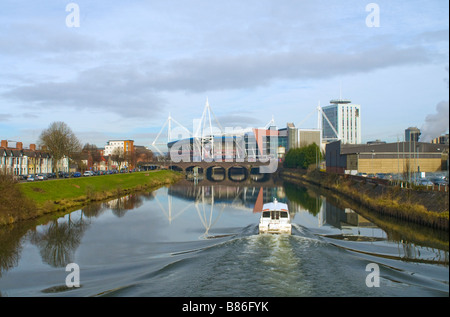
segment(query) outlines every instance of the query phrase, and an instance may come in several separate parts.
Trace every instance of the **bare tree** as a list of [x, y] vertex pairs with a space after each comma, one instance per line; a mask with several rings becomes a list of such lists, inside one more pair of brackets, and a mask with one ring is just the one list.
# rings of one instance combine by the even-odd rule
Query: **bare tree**
[[142, 146], [135, 146], [135, 150], [136, 162], [143, 162], [147, 163], [152, 161], [153, 159], [153, 152], [150, 150]]
[[83, 146], [82, 153], [83, 154], [87, 154], [88, 158], [88, 165], [89, 167], [94, 166], [101, 162], [102, 158], [101, 154], [96, 145], [87, 143]]
[[53, 170], [56, 172], [57, 165], [60, 160], [65, 156], [70, 158], [72, 154], [80, 151], [81, 147], [81, 143], [69, 127], [63, 122], [52, 122], [48, 128], [41, 133], [38, 142], [41, 147], [45, 146], [51, 155], [54, 160]]
[[122, 163], [126, 161], [126, 158], [122, 149], [120, 148], [115, 148], [112, 153], [110, 157], [111, 157], [112, 161], [117, 163], [118, 165], [118, 170], [120, 170], [122, 165]]

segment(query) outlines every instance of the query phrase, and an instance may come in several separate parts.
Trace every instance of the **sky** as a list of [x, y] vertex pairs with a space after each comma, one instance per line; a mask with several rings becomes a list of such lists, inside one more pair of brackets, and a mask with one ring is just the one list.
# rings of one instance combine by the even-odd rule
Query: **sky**
[[[83, 143], [91, 143], [103, 148], [109, 139], [133, 139], [137, 145], [151, 146], [169, 116], [192, 131], [193, 121], [200, 119], [207, 99], [221, 127], [264, 127], [272, 118], [279, 129], [291, 122], [300, 128], [317, 128], [317, 105], [326, 106], [331, 99], [346, 98], [361, 106], [362, 143], [378, 139], [390, 142], [403, 141], [405, 129], [414, 125], [422, 130], [421, 140], [426, 141], [448, 132], [449, 122], [449, 3], [443, 0], [378, 1], [366, 0], [315, 1], [299, 0], [139, 0], [123, 1], [85, 0], [65, 1], [1, 0], [0, 5], [0, 139], [23, 142], [25, 147], [37, 142], [41, 132], [54, 121], [64, 121]], [[163, 142], [167, 132], [163, 130], [157, 142]]]

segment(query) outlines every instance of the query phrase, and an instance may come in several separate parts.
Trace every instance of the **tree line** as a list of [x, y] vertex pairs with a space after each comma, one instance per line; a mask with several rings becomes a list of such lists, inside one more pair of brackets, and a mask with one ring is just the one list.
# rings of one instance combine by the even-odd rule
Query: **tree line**
[[323, 156], [318, 145], [315, 143], [309, 145], [298, 148], [294, 148], [289, 150], [285, 157], [283, 165], [287, 168], [301, 168], [306, 169], [313, 164], [317, 165], [321, 161]]
[[[76, 163], [80, 170], [85, 170], [88, 166], [84, 163], [86, 156], [93, 164], [101, 162], [102, 158], [101, 152], [95, 145], [87, 143], [82, 147], [82, 144], [67, 124], [63, 122], [52, 122], [47, 129], [43, 130], [39, 137], [38, 142], [41, 149], [45, 148], [52, 156], [56, 162], [67, 156], [72, 162]], [[127, 162], [129, 167], [131, 165], [136, 166], [138, 161], [151, 161], [153, 158], [153, 152], [143, 147], [135, 147], [135, 151], [131, 153], [125, 153], [117, 149], [113, 153], [110, 158], [121, 166], [123, 162]], [[56, 163], [53, 168], [56, 169]]]

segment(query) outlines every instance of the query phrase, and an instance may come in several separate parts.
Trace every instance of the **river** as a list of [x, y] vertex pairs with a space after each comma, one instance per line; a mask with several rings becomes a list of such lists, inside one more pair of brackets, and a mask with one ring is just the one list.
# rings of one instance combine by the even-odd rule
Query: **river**
[[[25, 223], [0, 229], [0, 294], [7, 297], [72, 296], [231, 297], [306, 297], [417, 296], [424, 297], [449, 296], [448, 233], [439, 233], [384, 219], [368, 220], [364, 213], [315, 189], [286, 183], [234, 185], [177, 184], [147, 193], [130, 195], [107, 202], [90, 205], [40, 225]], [[257, 226], [262, 204], [275, 198], [288, 203], [293, 225], [292, 235], [259, 235]], [[78, 280], [79, 288], [66, 286]], [[66, 266], [70, 263], [76, 264], [73, 270]]]

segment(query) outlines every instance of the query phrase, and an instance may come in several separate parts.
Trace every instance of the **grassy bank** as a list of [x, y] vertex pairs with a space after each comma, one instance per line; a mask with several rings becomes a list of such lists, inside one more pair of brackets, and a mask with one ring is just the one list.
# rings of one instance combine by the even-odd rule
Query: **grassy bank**
[[329, 174], [316, 171], [284, 170], [282, 174], [283, 179], [295, 182], [308, 182], [330, 190], [353, 200], [368, 208], [374, 212], [430, 227], [448, 231], [449, 227], [448, 193], [405, 189], [392, 186], [386, 186], [357, 181], [350, 179], [346, 179], [336, 174]]
[[[131, 192], [136, 191], [149, 190], [174, 183], [180, 179], [182, 175], [173, 171], [165, 170], [164, 171], [142, 172], [126, 174], [117, 174], [94, 177], [86, 177], [66, 179], [46, 180], [48, 181], [15, 184], [6, 192], [2, 192], [2, 198], [9, 197], [0, 211], [0, 224], [5, 224], [40, 216], [47, 213], [57, 211], [66, 210], [86, 204], [92, 201], [100, 201], [124, 195]], [[18, 208], [19, 205], [25, 206]]]

